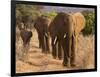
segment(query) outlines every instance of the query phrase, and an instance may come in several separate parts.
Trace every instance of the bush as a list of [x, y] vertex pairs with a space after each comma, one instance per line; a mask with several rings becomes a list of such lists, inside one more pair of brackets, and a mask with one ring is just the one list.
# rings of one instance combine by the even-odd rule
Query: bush
[[16, 7], [16, 23], [22, 22], [27, 23], [33, 23], [37, 17], [38, 16], [41, 14], [41, 9], [43, 9], [43, 7], [41, 6], [31, 5], [17, 4]]
[[85, 27], [82, 31], [83, 35], [87, 35], [94, 34], [95, 30], [95, 13], [93, 11], [89, 11], [87, 10], [82, 12], [85, 18], [86, 22]]
[[55, 12], [46, 12], [42, 14], [48, 18], [48, 19], [53, 20], [53, 18], [58, 14]]

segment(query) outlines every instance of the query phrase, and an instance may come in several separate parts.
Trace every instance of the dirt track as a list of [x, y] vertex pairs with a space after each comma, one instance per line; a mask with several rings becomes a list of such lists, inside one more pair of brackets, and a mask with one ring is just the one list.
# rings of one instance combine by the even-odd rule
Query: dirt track
[[[41, 49], [38, 48], [38, 40], [36, 31], [34, 31], [33, 34], [33, 36], [30, 43], [30, 48], [27, 55], [28, 55], [28, 59], [25, 61], [19, 60], [18, 56], [16, 54], [16, 71], [17, 73], [28, 72], [38, 72], [49, 71], [64, 70], [79, 69], [94, 68], [94, 55], [93, 57], [94, 53], [94, 38], [93, 36], [83, 37], [81, 34], [79, 37], [78, 42], [79, 46], [78, 44], [77, 58], [76, 56], [77, 62], [76, 62], [78, 66], [79, 67], [73, 68], [67, 68], [62, 66], [62, 60], [54, 59], [52, 58], [51, 54], [45, 54], [41, 53]], [[21, 38], [17, 46], [16, 45], [17, 49], [16, 47], [16, 53], [21, 53], [22, 45], [22, 43]]]

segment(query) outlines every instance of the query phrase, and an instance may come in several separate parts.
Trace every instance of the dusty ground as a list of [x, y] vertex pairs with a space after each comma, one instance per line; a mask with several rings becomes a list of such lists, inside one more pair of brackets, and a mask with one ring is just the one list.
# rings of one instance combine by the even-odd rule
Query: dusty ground
[[[25, 61], [20, 60], [18, 55], [16, 55], [16, 71], [17, 73], [28, 72], [38, 72], [49, 71], [64, 70], [80, 69], [94, 68], [94, 36], [91, 35], [87, 37], [83, 37], [81, 34], [79, 37], [78, 41], [78, 45], [77, 58], [76, 56], [77, 62], [76, 62], [78, 66], [79, 67], [74, 68], [70, 68], [64, 67], [62, 65], [62, 60], [54, 59], [52, 58], [51, 54], [46, 55], [46, 54], [41, 53], [41, 49], [38, 48], [38, 40], [36, 31], [33, 32], [33, 36], [32, 39], [31, 37], [30, 48], [27, 55], [28, 55], [28, 59]], [[21, 38], [20, 40], [16, 46], [16, 53], [20, 54], [22, 50], [22, 43]]]

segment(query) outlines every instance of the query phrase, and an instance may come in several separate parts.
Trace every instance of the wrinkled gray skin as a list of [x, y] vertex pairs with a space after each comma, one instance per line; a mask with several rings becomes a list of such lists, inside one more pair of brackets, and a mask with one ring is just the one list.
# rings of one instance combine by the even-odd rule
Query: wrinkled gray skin
[[47, 18], [43, 16], [39, 16], [36, 20], [34, 26], [37, 31], [38, 35], [39, 44], [39, 48], [42, 48], [42, 52], [45, 53], [49, 53], [50, 51], [49, 46], [49, 42], [48, 29], [48, 22]]
[[[80, 24], [81, 25], [83, 26], [84, 24], [84, 17], [80, 16], [80, 13], [79, 16], [79, 17], [76, 18], [80, 19], [78, 18], [83, 18], [82, 23], [78, 24], [80, 23], [76, 24], [74, 21], [76, 21], [76, 19], [75, 16], [73, 21], [73, 19], [72, 15], [73, 17], [73, 15], [61, 12], [62, 13], [58, 13], [58, 14], [50, 24], [49, 26], [49, 30], [52, 40], [52, 44], [51, 42], [52, 48], [52, 54], [54, 58], [58, 57], [59, 59], [63, 58], [63, 65], [66, 66], [70, 66], [68, 65], [75, 66], [75, 54], [76, 50], [77, 46], [76, 48], [77, 44], [76, 45], [77, 41], [77, 36], [79, 32], [80, 32], [83, 27], [81, 28]], [[58, 49], [58, 53], [57, 55], [57, 51]], [[80, 27], [79, 29], [77, 28]], [[77, 16], [78, 16], [77, 14], [76, 17]], [[77, 23], [78, 22], [79, 22], [78, 20]], [[63, 53], [63, 57], [62, 55]], [[81, 19], [80, 21], [81, 22]]]

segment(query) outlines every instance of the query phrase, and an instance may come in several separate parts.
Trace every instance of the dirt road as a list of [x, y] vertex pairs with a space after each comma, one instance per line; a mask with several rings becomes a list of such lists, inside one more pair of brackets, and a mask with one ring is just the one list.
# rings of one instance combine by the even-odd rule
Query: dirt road
[[[51, 54], [44, 54], [42, 53], [40, 48], [38, 48], [38, 39], [36, 31], [33, 32], [33, 37], [31, 38], [30, 47], [30, 48], [27, 55], [28, 57], [26, 61], [23, 61], [19, 59], [17, 55], [16, 56], [16, 71], [17, 73], [28, 72], [36, 72], [51, 71], [56, 71], [60, 70], [61, 71], [66, 70], [79, 69], [94, 68], [94, 36], [83, 37], [81, 34], [79, 37], [78, 41], [78, 45], [77, 58], [76, 56], [77, 62], [76, 62], [78, 66], [79, 67], [73, 68], [69, 67], [71, 68], [63, 67], [62, 64], [62, 60], [54, 59], [52, 58]], [[22, 45], [22, 43], [21, 38], [17, 46], [16, 47], [16, 53], [21, 53]]]

